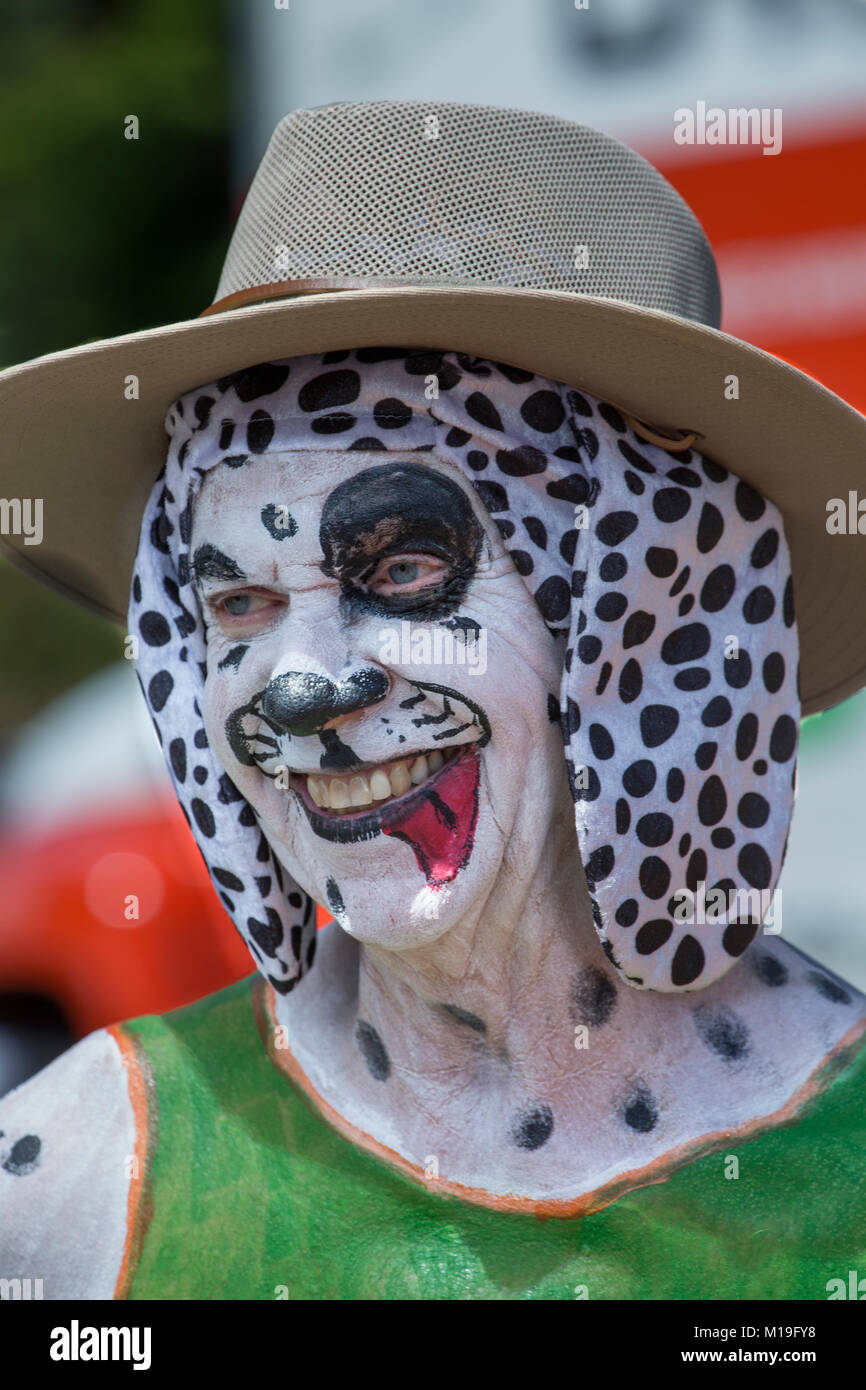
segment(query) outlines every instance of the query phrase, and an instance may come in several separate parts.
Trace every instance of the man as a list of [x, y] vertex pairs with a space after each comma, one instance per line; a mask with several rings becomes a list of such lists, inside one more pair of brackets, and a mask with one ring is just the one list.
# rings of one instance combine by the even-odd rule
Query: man
[[[310, 1297], [814, 1297], [863, 1244], [855, 1183], [826, 1177], [839, 1139], [852, 1154], [859, 1141], [864, 999], [783, 943], [755, 939], [781, 868], [792, 805], [799, 694], [810, 709], [855, 687], [863, 661], [813, 607], [795, 624], [798, 577], [822, 569], [852, 587], [861, 556], [828, 545], [801, 435], [812, 416], [836, 431], [835, 480], [856, 468], [863, 421], [796, 373], [694, 321], [719, 309], [710, 252], [688, 210], [637, 155], [585, 128], [531, 114], [441, 104], [445, 147], [425, 151], [420, 104], [348, 104], [290, 116], [279, 126], [238, 225], [213, 315], [141, 345], [143, 368], [186, 387], [161, 397], [171, 441], [163, 475], [130, 421], [103, 453], [150, 489], [132, 576], [129, 630], [139, 643], [138, 671], [179, 795], [216, 886], [264, 977], [177, 1013], [94, 1034], [6, 1102], [0, 1124], [20, 1148], [8, 1176], [7, 1264], [43, 1263], [47, 1296]], [[480, 288], [392, 287], [432, 245], [394, 194], [425, 210], [438, 187], [439, 240], [488, 257]], [[357, 277], [364, 234], [351, 196], [371, 174], [360, 153], [380, 169], [377, 205], [391, 230], [390, 288], [330, 288], [329, 276]], [[566, 188], [559, 216], [584, 225], [598, 276], [580, 291], [526, 178]], [[78, 594], [118, 607], [122, 565], [87, 563], [76, 532], [54, 575], [77, 573]], [[655, 203], [642, 231], [671, 271], [650, 285], [630, 222], [609, 214], [612, 194], [628, 205], [641, 188]], [[533, 261], [539, 289], [490, 289], [503, 218], [524, 229], [522, 267], [509, 251], [509, 274], [522, 286]], [[521, 209], [488, 187], [492, 132], [520, 171]], [[772, 411], [781, 387], [797, 391], [803, 417], [787, 435]], [[723, 398], [731, 369], [748, 379], [758, 416]], [[313, 899], [335, 914], [316, 950]], [[334, 204], [337, 233], [305, 200]], [[459, 221], [471, 174], [474, 231]], [[707, 922], [687, 910], [712, 892]], [[324, 292], [272, 305], [277, 293]]]

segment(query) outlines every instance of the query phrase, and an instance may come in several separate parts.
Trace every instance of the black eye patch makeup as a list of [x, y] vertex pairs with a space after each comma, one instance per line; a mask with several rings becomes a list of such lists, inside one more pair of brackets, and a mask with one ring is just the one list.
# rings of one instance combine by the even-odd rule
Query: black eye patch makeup
[[192, 568], [196, 584], [201, 584], [206, 578], [221, 581], [245, 581], [247, 577], [235, 560], [226, 555], [210, 543], [204, 543], [195, 550], [192, 561]]
[[[405, 461], [372, 467], [339, 484], [325, 501], [320, 524], [320, 542], [323, 554], [322, 572], [341, 581], [344, 602], [357, 612], [369, 612], [384, 616], [400, 613], [415, 613], [431, 620], [447, 617], [458, 607], [475, 572], [483, 534], [466, 494], [456, 483], [435, 470]], [[382, 558], [410, 551], [428, 554], [441, 560], [449, 567], [445, 578], [407, 595], [378, 595], [364, 588], [364, 581]]]

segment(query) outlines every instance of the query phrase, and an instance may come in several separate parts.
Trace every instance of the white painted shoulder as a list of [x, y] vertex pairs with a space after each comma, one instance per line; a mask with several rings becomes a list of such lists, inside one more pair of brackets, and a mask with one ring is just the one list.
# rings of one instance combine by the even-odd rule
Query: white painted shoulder
[[112, 1299], [125, 1246], [129, 1189], [135, 1161], [135, 1121], [120, 1049], [109, 1031], [98, 1030], [85, 1038], [32, 1078], [0, 1100], [0, 1298], [39, 1297], [47, 1299]]

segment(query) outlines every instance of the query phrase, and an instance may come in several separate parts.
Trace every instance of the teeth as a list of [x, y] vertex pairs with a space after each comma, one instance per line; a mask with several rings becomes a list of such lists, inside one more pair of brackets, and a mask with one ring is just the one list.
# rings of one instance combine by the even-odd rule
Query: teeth
[[370, 780], [370, 789], [373, 801], [380, 801], [389, 798], [392, 793], [388, 776], [384, 771], [378, 769], [372, 773]]
[[313, 801], [320, 807], [329, 808], [330, 802], [328, 785], [326, 780], [308, 776], [307, 781], [308, 790]]
[[355, 775], [349, 781], [349, 795], [352, 806], [360, 807], [371, 804], [372, 799], [370, 786], [365, 776]]
[[350, 804], [349, 790], [347, 784], [343, 779], [337, 778], [333, 778], [330, 782], [330, 797], [331, 809], [346, 809]]
[[412, 784], [406, 763], [402, 760], [391, 770], [389, 779], [393, 796], [399, 796], [405, 793]]
[[364, 807], [395, 797], [401, 796], [439, 770], [459, 749], [453, 748], [444, 753], [437, 749], [429, 754], [377, 768], [369, 774], [354, 774], [348, 778], [307, 776], [306, 783], [310, 797], [316, 806], [330, 810], [341, 811]]

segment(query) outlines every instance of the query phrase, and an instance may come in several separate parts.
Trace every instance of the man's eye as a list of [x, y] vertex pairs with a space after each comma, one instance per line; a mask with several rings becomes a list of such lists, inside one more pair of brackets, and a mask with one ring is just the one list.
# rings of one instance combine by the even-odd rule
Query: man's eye
[[446, 562], [438, 557], [424, 554], [402, 554], [389, 556], [381, 560], [367, 577], [365, 582], [368, 590], [381, 596], [387, 596], [411, 593], [441, 583], [451, 571]]
[[275, 617], [283, 603], [277, 595], [243, 592], [227, 594], [212, 600], [212, 609], [218, 619], [232, 631], [250, 632]]
[[226, 611], [234, 616], [240, 616], [246, 614], [250, 611], [252, 599], [250, 595], [231, 595], [223, 600], [223, 606]]
[[396, 584], [401, 585], [407, 584], [418, 578], [419, 570], [417, 563], [409, 561], [401, 561], [388, 566], [387, 577]]

